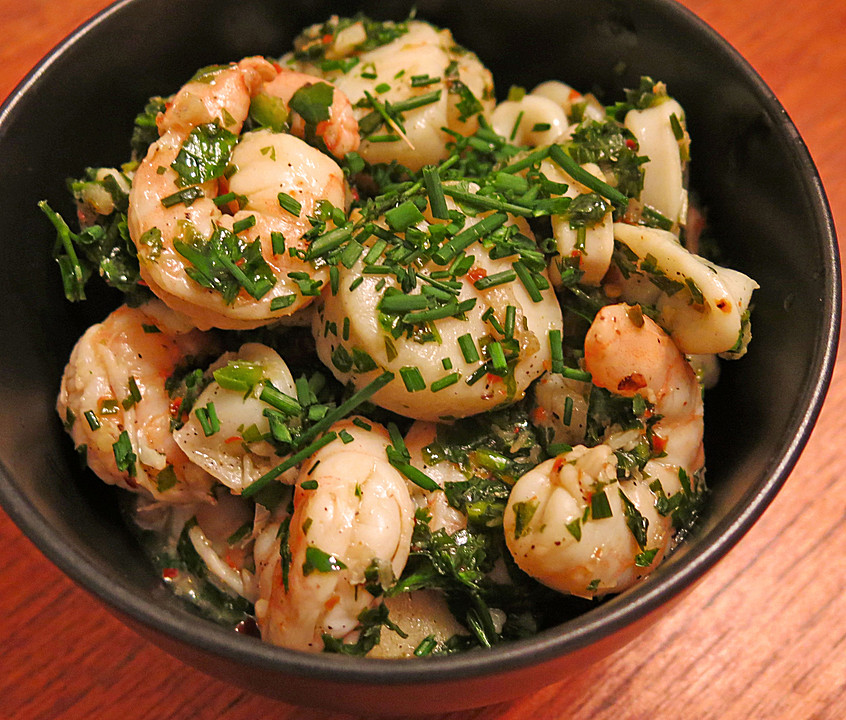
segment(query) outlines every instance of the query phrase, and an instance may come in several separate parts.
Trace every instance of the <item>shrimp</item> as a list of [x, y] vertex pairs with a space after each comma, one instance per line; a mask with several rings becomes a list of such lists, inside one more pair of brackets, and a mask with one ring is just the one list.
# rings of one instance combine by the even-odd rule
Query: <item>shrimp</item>
[[[137, 169], [129, 196], [128, 221], [130, 235], [137, 249], [142, 280], [168, 305], [191, 318], [198, 328], [249, 329], [292, 314], [312, 303], [328, 276], [325, 268], [317, 270], [301, 257], [307, 241], [303, 237], [320, 201], [327, 201], [339, 209], [345, 207], [346, 189], [343, 172], [331, 158], [294, 136], [263, 129], [238, 136], [249, 113], [252, 98], [277, 77], [276, 68], [261, 58], [248, 58], [236, 64], [208, 71], [181, 88], [157, 122], [161, 134]], [[294, 200], [282, 207], [282, 196]], [[331, 121], [323, 131], [327, 136], [332, 127]]]
[[618, 450], [631, 449], [646, 439], [646, 430], [622, 432], [613, 427], [602, 444], [591, 448], [582, 445], [544, 462], [520, 478], [513, 487], [503, 521], [506, 542], [517, 564], [537, 580], [558, 591], [589, 598], [623, 591], [651, 572], [673, 546], [676, 534], [666, 500], [689, 493], [704, 464], [701, 389], [691, 368], [671, 339], [651, 320], [625, 304], [603, 307], [593, 322], [585, 341], [585, 364], [596, 385], [629, 397], [640, 394], [661, 418], [651, 426], [653, 456], [640, 471], [622, 467]]
[[[345, 94], [326, 81], [307, 74], [282, 68], [274, 79], [264, 84], [262, 92], [284, 101], [291, 113], [290, 103], [296, 92], [317, 83], [323, 83], [332, 88], [332, 102], [326, 110], [329, 119], [317, 121], [313, 131], [315, 136], [321, 138], [327, 150], [338, 159], [342, 158], [349, 152], [358, 151], [360, 143], [359, 127], [350, 102]], [[290, 119], [292, 133], [305, 140], [311, 131], [305, 118], [294, 110]]]
[[138, 308], [123, 306], [111, 313], [104, 321], [89, 328], [75, 346], [63, 375], [57, 408], [77, 448], [84, 448], [88, 466], [105, 482], [167, 502], [212, 502], [210, 491], [214, 478], [189, 460], [173, 439], [170, 429], [173, 406], [164, 383], [185, 356], [202, 357], [218, 350], [215, 339], [192, 328], [187, 322], [155, 299]]
[[365, 587], [374, 571], [385, 588], [401, 574], [409, 554], [414, 518], [414, 507], [403, 477], [388, 461], [386, 450], [390, 442], [387, 430], [373, 423], [367, 422], [368, 431], [348, 419], [331, 426], [340, 436], [318, 451], [302, 465], [294, 496], [294, 510], [282, 538], [284, 553], [290, 560], [278, 559], [270, 588], [265, 587], [256, 605], [256, 615], [263, 639], [277, 645], [308, 651], [322, 651], [326, 635], [339, 640], [354, 640], [359, 624], [359, 614], [377, 605], [377, 600]]

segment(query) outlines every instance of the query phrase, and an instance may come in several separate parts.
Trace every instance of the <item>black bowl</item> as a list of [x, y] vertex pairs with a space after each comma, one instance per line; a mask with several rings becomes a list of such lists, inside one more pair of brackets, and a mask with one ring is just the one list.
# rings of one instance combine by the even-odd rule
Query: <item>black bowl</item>
[[363, 712], [434, 712], [498, 702], [556, 681], [624, 644], [728, 552], [770, 503], [799, 456], [819, 412], [832, 370], [839, 327], [840, 297], [839, 261], [831, 217], [819, 178], [806, 149], [782, 107], [749, 65], [707, 26], [670, 0], [419, 0], [418, 15], [453, 30], [458, 41], [474, 49], [493, 71], [501, 92], [513, 83], [528, 86], [552, 76], [612, 99], [644, 74], [664, 80], [686, 110], [693, 142], [692, 182], [731, 265], [757, 279], [751, 351], [743, 361], [725, 366], [721, 384], [707, 396], [707, 451], [711, 499], [697, 532], [646, 583], [532, 639], [449, 658], [399, 662], [304, 654], [273, 647], [229, 632], [197, 617], [167, 592], [119, 520], [114, 493], [79, 468], [53, 408], [59, 379], [73, 343], [88, 324], [103, 317], [116, 300], [106, 291], [82, 307], [65, 303], [50, 252], [54, 232], [35, 206], [42, 197], [69, 213], [63, 180], [90, 165], [112, 165], [127, 156], [129, 127], [148, 96], [173, 91], [199, 67], [258, 53], [278, 56], [305, 24], [362, 9], [378, 17], [404, 18], [412, 3], [278, 2], [271, 0], [123, 0], [101, 13], [54, 50], [8, 99], [0, 112], [0, 193], [7, 210], [0, 237], [0, 337], [4, 338], [0, 367], [0, 500], [15, 522], [54, 563], [138, 631], [186, 662], [243, 687], [293, 702]]

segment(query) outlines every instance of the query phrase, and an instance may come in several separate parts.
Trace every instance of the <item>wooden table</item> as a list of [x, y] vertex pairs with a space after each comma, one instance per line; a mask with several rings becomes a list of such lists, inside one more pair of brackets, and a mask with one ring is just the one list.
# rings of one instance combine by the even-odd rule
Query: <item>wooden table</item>
[[[846, 460], [840, 457], [841, 422], [846, 410], [846, 379], [841, 358], [819, 424], [784, 490], [741, 543], [650, 631], [577, 678], [507, 704], [442, 717], [507, 719], [582, 718], [846, 718], [846, 483]], [[244, 692], [208, 677], [170, 657], [122, 625], [49, 563], [0, 511], [0, 540], [3, 560], [0, 581], [0, 719], [153, 718], [160, 720], [195, 717], [231, 720], [269, 718], [327, 719], [343, 716], [293, 707]], [[745, 55], [776, 93], [799, 128], [821, 172], [841, 235], [846, 238], [846, 41], [846, 4], [837, 0], [805, 0], [797, 5], [781, 0], [683, 0]], [[0, 0], [0, 97], [5, 97], [26, 72], [67, 33], [108, 3], [104, 0]]]

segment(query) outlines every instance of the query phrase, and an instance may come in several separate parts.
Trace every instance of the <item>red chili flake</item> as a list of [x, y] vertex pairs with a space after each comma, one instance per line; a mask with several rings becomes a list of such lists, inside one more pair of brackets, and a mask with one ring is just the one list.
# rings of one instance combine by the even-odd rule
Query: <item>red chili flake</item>
[[169, 411], [172, 417], [177, 418], [179, 415], [180, 409], [183, 399], [184, 398], [178, 397], [171, 401], [169, 408]]
[[474, 283], [481, 279], [487, 277], [487, 273], [485, 269], [475, 265], [467, 272], [467, 276]]
[[656, 435], [651, 436], [651, 444], [653, 452], [660, 453], [664, 452], [666, 448], [667, 442], [666, 438]]
[[224, 442], [229, 444], [234, 443], [239, 443], [242, 441], [242, 437], [237, 435], [233, 435], [226, 439]]
[[647, 386], [646, 380], [641, 373], [632, 373], [621, 380], [618, 384], [617, 388], [622, 394], [633, 393]]
[[547, 412], [545, 408], [538, 406], [533, 410], [532, 414], [532, 418], [534, 423], [540, 423], [544, 421], [547, 416]]
[[487, 375], [487, 379], [488, 383], [492, 383], [497, 382], [502, 383], [504, 379], [500, 376], [492, 373], [488, 373]]
[[583, 96], [577, 90], [573, 89], [571, 89], [571, 90], [568, 97], [569, 101], [572, 102], [581, 98]]
[[179, 572], [177, 568], [164, 568], [162, 571], [162, 577], [165, 579], [172, 579], [178, 576]]
[[630, 138], [628, 138], [625, 142], [627, 148], [631, 150], [636, 150], [638, 146], [636, 141]]
[[580, 258], [582, 253], [577, 249], [575, 249], [571, 251], [570, 256], [574, 258]]
[[554, 462], [553, 467], [553, 472], [559, 472], [565, 463], [563, 456], [559, 455]]
[[329, 33], [326, 33], [322, 38], [322, 42], [323, 44], [327, 44], [331, 43], [333, 39], [333, 35]]

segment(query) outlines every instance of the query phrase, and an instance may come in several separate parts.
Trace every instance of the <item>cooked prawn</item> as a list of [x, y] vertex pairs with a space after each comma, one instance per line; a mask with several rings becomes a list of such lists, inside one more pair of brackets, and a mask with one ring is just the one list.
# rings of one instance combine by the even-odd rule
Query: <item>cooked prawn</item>
[[[331, 158], [294, 136], [265, 129], [243, 135], [227, 157], [225, 150], [216, 149], [223, 157], [214, 169], [183, 178], [185, 164], [196, 164], [196, 153], [205, 154], [202, 142], [234, 143], [249, 113], [251, 99], [278, 76], [275, 67], [261, 58], [248, 58], [236, 64], [210, 71], [182, 87], [158, 121], [161, 137], [152, 144], [136, 172], [129, 198], [128, 222], [131, 239], [137, 247], [142, 280], [171, 307], [189, 316], [199, 328], [243, 329], [257, 327], [292, 314], [315, 300], [320, 285], [326, 281], [326, 269], [317, 270], [292, 249], [305, 250], [304, 233], [312, 227], [308, 220], [321, 200], [343, 209], [346, 197], [343, 172]], [[293, 211], [279, 205], [282, 194], [294, 198]], [[323, 131], [328, 135], [332, 129], [331, 121]]]
[[88, 465], [104, 482], [170, 502], [212, 501], [209, 491], [215, 479], [188, 459], [171, 436], [172, 403], [164, 383], [182, 359], [188, 356], [199, 357], [215, 352], [216, 343], [213, 337], [193, 329], [186, 321], [154, 299], [138, 309], [124, 305], [113, 312], [103, 322], [90, 327], [75, 346], [63, 375], [57, 408], [77, 448], [84, 448]]
[[403, 478], [387, 459], [388, 433], [380, 426], [368, 422], [369, 431], [346, 420], [333, 425], [332, 430], [353, 440], [347, 444], [339, 437], [317, 452], [302, 465], [294, 496], [294, 512], [289, 521], [287, 539], [290, 564], [278, 559], [269, 590], [263, 583], [261, 596], [256, 605], [256, 616], [264, 639], [275, 644], [300, 650], [319, 651], [323, 649], [323, 635], [351, 641], [355, 636], [359, 614], [376, 603], [374, 596], [365, 589], [365, 570], [375, 570], [386, 587], [401, 574], [409, 553], [414, 519], [414, 506]]
[[[318, 122], [313, 133], [321, 139], [329, 152], [337, 158], [343, 158], [346, 153], [358, 150], [360, 143], [359, 126], [351, 104], [347, 96], [327, 81], [314, 76], [282, 68], [275, 77], [263, 86], [262, 91], [284, 101], [290, 112], [290, 102], [296, 92], [302, 88], [318, 83], [323, 83], [333, 88], [332, 103], [328, 109], [329, 119]], [[307, 139], [307, 122], [302, 116], [294, 112], [290, 118], [292, 134], [303, 139]]]
[[520, 568], [555, 590], [587, 598], [625, 590], [654, 569], [672, 546], [675, 533], [670, 516], [659, 513], [657, 499], [684, 491], [681, 478], [687, 476], [693, 484], [704, 463], [701, 389], [691, 367], [669, 337], [651, 320], [625, 304], [602, 308], [593, 322], [585, 340], [585, 365], [597, 385], [624, 396], [642, 395], [661, 417], [652, 427], [652, 449], [660, 451], [638, 472], [633, 472], [625, 479], [618, 479], [618, 458], [614, 451], [638, 444], [644, 437], [645, 431], [620, 432], [612, 427], [604, 443], [590, 449], [582, 445], [545, 462], [519, 478], [513, 489], [504, 516], [505, 541]]

